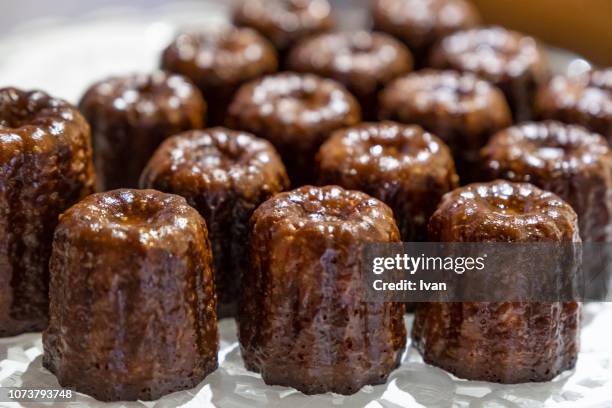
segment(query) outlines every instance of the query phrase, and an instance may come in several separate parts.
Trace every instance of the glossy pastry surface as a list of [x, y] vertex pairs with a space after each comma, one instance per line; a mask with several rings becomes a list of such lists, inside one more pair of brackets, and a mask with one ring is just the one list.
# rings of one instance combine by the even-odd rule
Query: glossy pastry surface
[[191, 81], [184, 77], [159, 71], [152, 74], [141, 74], [110, 78], [99, 82], [90, 87], [80, 101], [79, 108], [92, 127], [92, 134], [98, 189], [103, 191], [124, 187], [137, 187], [140, 174], [151, 155], [164, 139], [182, 131], [201, 128], [205, 125], [206, 104], [201, 94]]
[[448, 144], [453, 154], [461, 180], [464, 184], [479, 179], [480, 163], [479, 151], [494, 133], [511, 125], [512, 121], [510, 110], [502, 92], [498, 88], [470, 73], [460, 73], [448, 70], [425, 69], [399, 78], [391, 82], [380, 95], [379, 118], [393, 120], [408, 124], [417, 124], [438, 136]]
[[474, 27], [478, 25], [481, 19], [477, 10], [470, 2], [463, 0], [373, 0], [372, 13], [375, 29], [391, 34], [405, 43], [415, 55], [419, 67], [424, 66], [431, 47], [445, 36], [455, 31]]
[[247, 28], [224, 27], [219, 29], [199, 32], [187, 32], [178, 35], [162, 54], [161, 67], [165, 70], [186, 76], [194, 82], [209, 102], [208, 122], [209, 126], [220, 126], [224, 124], [228, 106], [234, 94], [241, 84], [264, 75], [276, 72], [278, 65], [276, 52], [270, 43], [255, 31]]
[[[422, 303], [417, 306], [412, 334], [413, 341], [426, 362], [442, 368], [461, 378], [472, 380], [506, 383], [515, 383], [549, 381], [565, 370], [573, 368], [576, 362], [579, 346], [580, 309], [578, 302], [552, 303], [531, 302], [441, 303]], [[430, 240], [444, 242], [579, 242], [577, 216], [570, 206], [557, 196], [527, 183], [514, 183], [499, 180], [488, 183], [476, 183], [458, 189], [446, 195], [430, 220], [429, 228]]]
[[260, 206], [255, 212], [251, 221], [251, 271], [245, 276], [239, 320], [239, 337], [242, 355], [247, 369], [260, 372], [266, 384], [291, 386], [307, 394], [331, 392], [350, 394], [357, 392], [363, 385], [384, 383], [388, 375], [398, 364], [405, 345], [406, 335], [403, 321], [404, 305], [399, 303], [365, 303], [361, 301], [360, 252], [366, 242], [399, 242], [399, 234], [390, 209], [381, 202], [361, 192], [345, 190], [335, 186], [317, 187], [305, 186], [299, 189], [277, 195]]
[[573, 77], [559, 76], [555, 77], [538, 91], [535, 102], [535, 116], [541, 119], [552, 119], [571, 124], [581, 125], [607, 138], [608, 142], [612, 147], [612, 68], [593, 70]]
[[271, 142], [279, 152], [287, 169], [291, 183], [294, 187], [314, 182], [314, 157], [320, 146], [335, 130], [361, 122], [361, 110], [355, 99], [340, 83], [311, 74], [297, 74], [288, 72], [268, 76], [244, 85], [239, 91], [230, 106], [228, 124], [230, 128], [247, 131]]
[[335, 24], [330, 3], [326, 0], [241, 0], [238, 6], [234, 11], [233, 20], [236, 25], [250, 27], [256, 30], [270, 40], [281, 54], [300, 40], [314, 34], [332, 29]]
[[516, 122], [531, 119], [533, 100], [538, 88], [548, 82], [550, 75], [549, 65], [543, 50], [539, 44], [534, 38], [498, 26], [488, 27], [458, 31], [446, 37], [433, 49], [430, 59], [431, 67], [456, 70], [464, 72], [471, 72], [496, 85], [504, 92]]
[[583, 241], [612, 241], [612, 152], [604, 138], [579, 126], [567, 125], [552, 120], [542, 122], [527, 122], [509, 128], [496, 134], [482, 151], [483, 167], [483, 176], [490, 179], [503, 178], [515, 181], [529, 182], [557, 194], [571, 205], [578, 215], [581, 236]]
[[48, 268], [53, 232], [57, 224], [59, 215], [69, 207], [94, 190], [94, 174], [92, 156], [90, 127], [74, 106], [39, 91], [25, 91], [14, 88], [0, 88], [0, 337], [16, 335], [28, 331], [39, 331], [45, 328], [48, 316]]
[[238, 297], [241, 277], [248, 269], [248, 245], [249, 219], [257, 206], [272, 196], [288, 187], [288, 179], [280, 158], [271, 144], [248, 133], [221, 128], [213, 128], [182, 133], [166, 140], [155, 153], [141, 176], [141, 187], [154, 189], [183, 196], [192, 207], [196, 208], [206, 221], [210, 239], [212, 244], [216, 286], [220, 314], [231, 315]]
[[331, 78], [343, 83], [352, 94], [356, 96], [360, 103], [365, 116], [371, 119], [376, 118], [377, 100], [378, 92], [390, 81], [412, 70], [412, 57], [409, 51], [398, 41], [384, 33], [361, 31], [347, 31], [321, 34], [305, 40], [293, 48], [288, 58], [288, 69], [299, 72], [310, 72], [325, 77]]
[[217, 368], [218, 334], [211, 250], [204, 220], [183, 198], [153, 190], [135, 190], [121, 189], [89, 196], [65, 212], [55, 233], [50, 268], [50, 323], [43, 336], [44, 351], [43, 365], [56, 375], [61, 386], [75, 389], [103, 401], [130, 400], [156, 400], [169, 393], [194, 387]]
[[336, 184], [348, 189], [360, 190], [381, 200], [392, 208], [403, 240], [408, 242], [417, 241], [427, 241], [427, 223], [442, 195], [458, 186], [458, 180], [449, 149], [440, 139], [415, 125], [404, 125], [393, 122], [381, 122], [379, 123], [366, 123], [335, 132], [329, 140], [323, 144], [317, 156], [319, 184]]

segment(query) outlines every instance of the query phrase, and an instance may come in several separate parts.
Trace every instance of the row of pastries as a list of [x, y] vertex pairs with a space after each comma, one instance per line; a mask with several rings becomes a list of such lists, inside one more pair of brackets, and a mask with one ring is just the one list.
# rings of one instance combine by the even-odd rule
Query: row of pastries
[[[56, 375], [60, 384], [103, 400], [154, 400], [172, 392], [194, 387], [218, 367], [218, 318], [236, 317], [245, 368], [260, 373], [266, 384], [291, 386], [307, 394], [334, 392], [351, 395], [367, 384], [382, 384], [399, 364], [407, 342], [403, 303], [362, 303], [360, 254], [366, 244], [411, 241], [457, 242], [612, 241], [612, 70], [594, 69], [577, 76], [552, 76], [542, 48], [534, 38], [500, 27], [483, 27], [475, 7], [463, 0], [377, 0], [372, 3], [374, 31], [335, 31], [333, 11], [327, 0], [245, 0], [233, 12], [234, 25], [211, 31], [181, 33], [160, 55], [160, 71], [104, 78], [87, 89], [77, 107], [39, 91], [0, 88], [0, 337], [43, 330], [44, 366]], [[463, 378], [507, 383], [546, 381], [575, 365], [579, 347], [579, 303], [469, 303], [408, 305], [416, 311], [411, 337], [425, 361]]]

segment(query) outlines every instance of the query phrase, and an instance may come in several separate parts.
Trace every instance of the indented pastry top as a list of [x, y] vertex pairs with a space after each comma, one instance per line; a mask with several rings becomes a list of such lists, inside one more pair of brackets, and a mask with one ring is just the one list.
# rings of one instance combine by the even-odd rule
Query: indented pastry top
[[511, 173], [523, 181], [529, 181], [530, 177], [544, 176], [546, 178], [571, 176], [579, 173], [584, 174], [607, 167], [609, 174], [612, 163], [612, 153], [605, 139], [600, 135], [591, 132], [580, 126], [568, 125], [553, 121], [527, 122], [511, 127], [499, 132], [493, 136], [482, 152], [485, 168], [497, 172]]
[[474, 183], [447, 193], [436, 211], [430, 219], [429, 227], [430, 239], [434, 241], [451, 242], [518, 242], [541, 241], [568, 241], [579, 242], [577, 216], [572, 207], [556, 195], [542, 190], [528, 183], [515, 183], [503, 180], [498, 180], [488, 183]]
[[510, 112], [502, 92], [488, 82], [479, 78], [473, 74], [447, 70], [424, 69], [399, 78], [390, 83], [381, 94], [381, 109], [380, 116], [385, 117], [403, 117], [408, 119], [413, 115], [431, 114], [437, 116], [448, 115], [448, 121], [453, 121], [453, 117], [468, 115], [478, 115], [482, 117], [488, 117], [490, 121], [510, 124]]
[[184, 246], [189, 244], [189, 240], [181, 241], [180, 236], [200, 236], [204, 222], [196, 210], [189, 206], [183, 197], [153, 190], [121, 189], [90, 195], [72, 207], [63, 214], [55, 236], [79, 233], [78, 237], [70, 236], [69, 239], [85, 242], [95, 242], [113, 245], [124, 245], [140, 248], [158, 247], [185, 250]]
[[433, 66], [453, 68], [478, 74], [491, 81], [498, 82], [524, 76], [528, 72], [537, 78], [547, 77], [548, 73], [548, 66], [541, 47], [534, 38], [497, 26], [483, 28], [477, 28], [455, 32], [444, 38], [432, 53], [431, 60]]
[[188, 131], [172, 137], [163, 142], [146, 167], [141, 178], [141, 185], [148, 186], [152, 183], [156, 185], [171, 184], [174, 191], [201, 193], [219, 190], [229, 190], [249, 196], [259, 194], [263, 191], [276, 192], [288, 187], [288, 183], [283, 164], [274, 147], [267, 141], [256, 137], [249, 133], [219, 127], [203, 130]]
[[[238, 122], [238, 127], [245, 127], [257, 134], [264, 133], [267, 139], [272, 141], [289, 139], [297, 145], [304, 143], [308, 145], [327, 136], [326, 131], [353, 124], [360, 120], [360, 109], [356, 100], [344, 87], [332, 80], [324, 79], [311, 74], [279, 73], [250, 82], [240, 89], [230, 107], [230, 122]], [[301, 133], [300, 141], [294, 136]]]
[[[539, 92], [536, 98], [536, 112], [544, 117], [555, 118], [557, 110], [576, 110], [579, 114], [601, 119], [608, 122], [600, 127], [612, 132], [612, 68], [590, 71], [574, 76], [556, 76], [545, 86]], [[603, 136], [612, 136], [607, 134]]]
[[248, 28], [222, 27], [216, 30], [210, 30], [202, 32], [182, 33], [165, 49], [162, 58], [162, 68], [185, 75], [195, 81], [200, 87], [211, 86], [236, 85], [246, 80], [253, 79], [261, 75], [276, 71], [278, 63], [275, 50], [269, 42], [255, 31]]
[[470, 3], [464, 0], [374, 0], [373, 13], [376, 27], [399, 37], [412, 48], [419, 49], [429, 46], [442, 36], [451, 32], [476, 26], [481, 20], [475, 7]]
[[234, 13], [234, 21], [237, 25], [252, 27], [270, 39], [278, 49], [284, 50], [298, 40], [308, 35], [318, 32], [330, 30], [334, 25], [331, 6], [327, 0], [242, 0]]
[[29, 152], [38, 154], [51, 151], [61, 145], [81, 145], [84, 137], [89, 144], [89, 125], [75, 107], [62, 100], [54, 98], [41, 91], [24, 91], [14, 88], [0, 88], [0, 163], [5, 162], [16, 154]]
[[184, 117], [197, 116], [197, 124], [204, 119], [200, 117], [205, 109], [205, 103], [200, 92], [193, 83], [183, 76], [158, 71], [151, 74], [135, 74], [123, 77], [112, 77], [94, 84], [85, 94], [80, 103], [81, 110], [91, 113], [99, 109], [107, 110], [115, 115], [123, 117], [134, 126], [141, 126], [148, 123], [158, 123], [160, 116], [170, 123], [181, 123]]
[[365, 123], [335, 132], [332, 136], [322, 147], [318, 157], [320, 167], [332, 171], [333, 167], [345, 177], [374, 178], [382, 178], [391, 184], [410, 183], [420, 176], [431, 176], [443, 172], [445, 177], [454, 172], [452, 157], [448, 148], [439, 138], [425, 131], [417, 125], [404, 125], [393, 122], [386, 121], [378, 123]]
[[296, 46], [291, 52], [288, 59], [291, 69], [306, 72], [313, 72], [323, 76], [333, 78], [346, 84], [351, 89], [360, 94], [376, 91], [377, 87], [382, 86], [399, 75], [409, 72], [412, 68], [412, 58], [409, 51], [398, 41], [384, 33], [363, 31], [346, 31], [344, 32], [323, 33], [305, 40]]
[[299, 231], [309, 230], [320, 236], [341, 236], [348, 239], [352, 236], [362, 238], [369, 237], [374, 242], [386, 242], [391, 236], [393, 241], [399, 240], [399, 233], [394, 222], [388, 222], [394, 218], [391, 209], [380, 201], [371, 197], [364, 193], [353, 190], [346, 190], [337, 186], [316, 187], [312, 186], [304, 186], [292, 191], [278, 194], [264, 203], [255, 211], [252, 220], [257, 226], [266, 225], [270, 227], [272, 234], [285, 234], [290, 236]]

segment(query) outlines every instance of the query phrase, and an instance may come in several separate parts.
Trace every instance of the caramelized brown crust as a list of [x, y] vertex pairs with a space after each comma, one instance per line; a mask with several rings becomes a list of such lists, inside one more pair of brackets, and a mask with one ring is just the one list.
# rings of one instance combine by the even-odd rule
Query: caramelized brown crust
[[381, 200], [392, 208], [404, 242], [425, 241], [427, 237], [427, 223], [437, 204], [445, 193], [457, 187], [458, 179], [449, 149], [440, 139], [415, 125], [403, 125], [391, 122], [366, 123], [343, 130], [336, 131], [328, 141], [323, 144], [317, 157], [320, 185], [336, 184], [348, 189], [360, 190]]
[[215, 277], [220, 315], [235, 314], [235, 304], [239, 294], [240, 280], [248, 264], [248, 245], [249, 219], [257, 206], [275, 194], [287, 188], [289, 183], [281, 160], [271, 144], [248, 133], [233, 131], [223, 128], [214, 128], [205, 130], [187, 132], [168, 139], [158, 149], [143, 172], [141, 186], [183, 196], [192, 207], [196, 208], [206, 221], [213, 250], [215, 270]]
[[[431, 303], [418, 305], [412, 332], [413, 341], [426, 362], [440, 367], [462, 378], [505, 383], [516, 383], [534, 381], [548, 381], [566, 369], [571, 369], [575, 364], [578, 352], [579, 306], [576, 302], [554, 303], [501, 302], [491, 303], [465, 302], [461, 303]], [[429, 222], [430, 240], [445, 242], [486, 242], [579, 241], [576, 215], [570, 206], [552, 193], [541, 190], [530, 184], [498, 180], [493, 182], [472, 184], [447, 194]]]
[[79, 108], [91, 125], [92, 130], [96, 168], [99, 190], [107, 190], [122, 187], [137, 187], [139, 176], [151, 155], [164, 139], [179, 132], [203, 127], [205, 123], [206, 104], [197, 88], [185, 77], [160, 72], [149, 75], [135, 75], [123, 77], [114, 77], [97, 83], [90, 87], [81, 100]]
[[600, 135], [592, 133], [579, 126], [566, 125], [553, 121], [525, 123], [509, 128], [495, 135], [482, 151], [484, 176], [491, 179], [498, 178], [529, 182], [543, 189], [556, 193], [573, 207], [578, 216], [582, 241], [612, 241], [612, 153], [606, 141]]
[[488, 183], [475, 183], [455, 190], [445, 195], [429, 223], [429, 237], [432, 242], [520, 242], [543, 241], [565, 241], [574, 242], [579, 241], [576, 215], [573, 209], [557, 195], [540, 189], [529, 183], [516, 183], [503, 180], [496, 180]]
[[307, 394], [331, 392], [350, 394], [357, 392], [363, 385], [384, 383], [388, 375], [398, 364], [405, 345], [406, 335], [403, 319], [404, 305], [397, 303], [366, 303], [361, 301], [360, 252], [364, 244], [370, 242], [398, 242], [399, 234], [390, 209], [381, 202], [360, 192], [345, 190], [335, 186], [319, 187], [306, 186], [293, 191], [276, 195], [258, 208], [252, 217], [251, 269], [244, 279], [239, 325], [239, 337], [246, 368], [260, 373], [267, 384], [291, 386]]
[[46, 327], [48, 312], [48, 268], [53, 232], [57, 224], [59, 214], [83, 197], [93, 192], [94, 177], [89, 126], [76, 108], [63, 101], [51, 97], [41, 92], [26, 92], [13, 88], [2, 88], [0, 92], [0, 337], [16, 335], [28, 331], [40, 331]]
[[162, 69], [184, 75], [192, 80], [198, 87], [209, 102], [208, 125], [218, 126], [224, 124], [228, 106], [234, 94], [241, 84], [264, 75], [277, 71], [278, 63], [276, 53], [272, 45], [264, 38], [256, 32], [247, 28], [239, 28], [228, 27], [220, 29], [197, 33], [184, 33], [179, 35], [163, 52], [161, 64]]
[[211, 251], [204, 220], [180, 197], [151, 190], [124, 190], [91, 195], [67, 211], [62, 217], [55, 234], [51, 260], [50, 323], [43, 337], [44, 351], [43, 365], [56, 375], [61, 386], [73, 388], [103, 401], [126, 400], [155, 400], [168, 393], [194, 387], [217, 367], [218, 334]]
[[606, 137], [610, 145], [612, 145], [612, 68], [590, 71], [573, 77], [559, 76], [555, 77], [545, 86], [540, 89], [535, 99], [535, 116], [541, 119], [552, 119], [571, 124], [581, 125]]
[[548, 63], [542, 49], [535, 39], [514, 31], [507, 30], [500, 27], [490, 27], [458, 31], [446, 37], [433, 49], [430, 62], [433, 67], [474, 73], [496, 85], [504, 92], [516, 121], [528, 120], [531, 116], [533, 100], [537, 89], [548, 81], [550, 74]]
[[476, 8], [466, 0], [373, 0], [372, 14], [375, 29], [391, 34], [405, 43], [413, 53], [419, 67], [424, 66], [431, 47], [445, 36], [455, 31], [475, 27], [480, 23], [480, 17]]
[[327, 0], [241, 0], [240, 4], [234, 11], [233, 20], [236, 25], [250, 27], [256, 30], [271, 41], [278, 50], [282, 53], [289, 49], [293, 44], [304, 38], [317, 33], [331, 30], [335, 26], [331, 6]]
[[227, 125], [232, 128], [245, 130], [270, 141], [280, 153], [288, 172], [292, 186], [299, 186], [314, 181], [314, 158], [321, 144], [337, 129], [356, 124], [361, 121], [361, 112], [356, 100], [346, 89], [335, 81], [308, 74], [280, 73], [248, 83], [239, 90], [230, 107]]
[[376, 119], [377, 94], [386, 84], [395, 78], [412, 70], [412, 58], [410, 52], [399, 42], [386, 34], [363, 31], [326, 33], [305, 40], [293, 48], [288, 58], [288, 69], [299, 72], [309, 72], [336, 80], [344, 84], [351, 93], [356, 96], [361, 105], [364, 116], [370, 119]]
[[461, 378], [472, 380], [513, 384], [517, 383], [549, 381], [564, 371], [575, 367], [579, 347], [578, 338], [580, 307], [577, 302], [559, 303], [469, 303], [422, 303], [417, 306], [412, 335], [414, 343], [426, 362], [444, 369]]
[[404, 76], [390, 83], [380, 95], [380, 106], [379, 115], [380, 119], [388, 119], [410, 124], [417, 124], [438, 136], [448, 144], [454, 156], [459, 175], [464, 183], [475, 180], [478, 176], [480, 164], [479, 151], [486, 143], [491, 135], [512, 124], [511, 114], [502, 92], [494, 86], [472, 74], [426, 69]]

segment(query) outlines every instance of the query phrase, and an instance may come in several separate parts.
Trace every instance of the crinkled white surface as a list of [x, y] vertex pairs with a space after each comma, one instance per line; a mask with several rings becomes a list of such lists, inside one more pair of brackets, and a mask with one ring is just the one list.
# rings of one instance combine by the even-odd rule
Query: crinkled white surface
[[[353, 396], [325, 395], [307, 397], [291, 388], [266, 386], [258, 375], [244, 370], [236, 340], [236, 326], [232, 319], [220, 321], [221, 335], [220, 368], [195, 389], [169, 395], [156, 402], [104, 404], [80, 394], [76, 402], [65, 406], [118, 407], [201, 407], [212, 406], [238, 408], [271, 406], [295, 408], [323, 406], [385, 408], [406, 406], [445, 407], [612, 407], [612, 304], [591, 304], [584, 308], [584, 325], [582, 333], [582, 348], [576, 369], [550, 382], [515, 385], [503, 385], [459, 380], [440, 369], [424, 364], [416, 351], [409, 347], [399, 368], [393, 372], [387, 384], [363, 389]], [[110, 75], [131, 72], [144, 72], [157, 68], [160, 49], [172, 38], [178, 27], [203, 28], [223, 23], [225, 8], [222, 1], [214, 2], [199, 1], [150, 10], [144, 16], [131, 9], [115, 10], [95, 14], [75, 24], [58, 21], [39, 22], [0, 40], [0, 86], [16, 86], [26, 89], [38, 88], [73, 102], [77, 102], [85, 88], [95, 81]], [[12, 338], [0, 339], [0, 387], [58, 387], [55, 377], [41, 366], [42, 347], [40, 334], [28, 334]], [[555, 53], [552, 57], [558, 71], [574, 71], [584, 69], [585, 63], [579, 60], [571, 63], [567, 56]], [[0, 407], [20, 406], [0, 402]]]
[[[581, 338], [581, 350], [576, 369], [561, 375], [551, 382], [507, 385], [461, 380], [440, 369], [424, 364], [418, 353], [409, 345], [400, 367], [393, 372], [385, 385], [367, 386], [352, 396], [330, 394], [306, 396], [291, 388], [265, 385], [258, 374], [248, 372], [243, 366], [236, 337], [236, 325], [232, 318], [220, 321], [220, 367], [195, 389], [171, 394], [155, 402], [111, 403], [105, 404], [79, 393], [76, 402], [78, 406], [101, 407], [206, 407], [210, 406], [234, 408], [263, 407], [285, 407], [290, 408], [327, 406], [383, 408], [400, 407], [565, 407], [569, 408], [592, 407], [612, 407], [612, 344], [611, 340], [612, 303], [593, 303], [583, 308], [584, 323]], [[28, 334], [0, 340], [0, 387], [55, 388], [59, 386], [54, 376], [42, 367], [42, 343], [40, 334]], [[406, 323], [410, 328], [412, 318], [407, 316]], [[53, 407], [71, 406], [68, 402]], [[5, 404], [8, 408], [19, 404]]]

